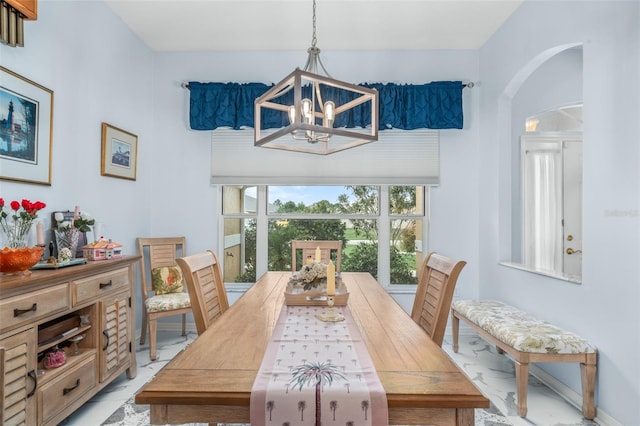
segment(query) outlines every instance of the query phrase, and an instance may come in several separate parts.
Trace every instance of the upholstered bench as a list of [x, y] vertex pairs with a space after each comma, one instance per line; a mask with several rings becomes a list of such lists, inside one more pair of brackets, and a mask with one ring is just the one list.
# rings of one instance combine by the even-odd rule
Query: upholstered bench
[[597, 350], [589, 342], [575, 334], [538, 319], [515, 308], [498, 301], [463, 300], [453, 302], [451, 307], [453, 342], [453, 351], [458, 353], [459, 320], [463, 320], [488, 341], [496, 345], [499, 353], [507, 353], [515, 360], [518, 412], [519, 416], [525, 417], [527, 413], [527, 394], [529, 362], [579, 362], [581, 369], [582, 391], [583, 400], [582, 411], [585, 418], [593, 419], [596, 413], [594, 398], [597, 363]]

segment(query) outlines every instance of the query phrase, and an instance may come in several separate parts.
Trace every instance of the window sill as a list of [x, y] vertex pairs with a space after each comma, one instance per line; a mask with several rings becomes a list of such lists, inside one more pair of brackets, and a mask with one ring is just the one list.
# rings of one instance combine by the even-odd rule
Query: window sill
[[519, 270], [560, 280], [568, 282], [575, 284], [582, 284], [582, 276], [560, 274], [553, 271], [542, 270], [536, 269], [531, 268], [523, 264], [510, 262], [499, 262], [499, 265]]

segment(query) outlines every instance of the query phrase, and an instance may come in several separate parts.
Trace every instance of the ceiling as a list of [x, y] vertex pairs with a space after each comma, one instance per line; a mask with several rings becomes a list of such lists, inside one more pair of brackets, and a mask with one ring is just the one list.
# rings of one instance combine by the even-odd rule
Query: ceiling
[[[312, 0], [106, 0], [107, 5], [155, 52], [295, 50], [305, 50], [311, 45], [313, 6]], [[317, 46], [324, 50], [403, 50], [426, 49], [476, 49], [482, 46], [486, 41], [519, 6], [522, 0], [317, 0], [316, 12]]]

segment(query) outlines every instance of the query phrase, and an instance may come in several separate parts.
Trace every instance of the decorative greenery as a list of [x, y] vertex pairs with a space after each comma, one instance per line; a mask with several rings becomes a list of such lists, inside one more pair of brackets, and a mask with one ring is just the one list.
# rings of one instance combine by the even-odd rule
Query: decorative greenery
[[[367, 271], [377, 278], [377, 264], [378, 260], [377, 245], [378, 238], [377, 221], [369, 219], [348, 219], [350, 225], [348, 229], [345, 221], [338, 219], [314, 219], [312, 214], [376, 214], [378, 207], [378, 188], [374, 186], [344, 186], [350, 194], [341, 194], [335, 204], [324, 199], [308, 206], [302, 203], [274, 201], [273, 206], [277, 213], [309, 215], [304, 219], [270, 220], [268, 226], [268, 270], [273, 271], [290, 270], [292, 264], [290, 240], [343, 240], [342, 271]], [[391, 283], [413, 284], [417, 283], [417, 278], [413, 272], [416, 268], [398, 248], [414, 254], [416, 237], [415, 221], [411, 219], [398, 219], [393, 221], [390, 238], [391, 242], [390, 264], [391, 270]], [[235, 278], [235, 282], [256, 282], [256, 222], [252, 218], [244, 228], [245, 242], [244, 246], [246, 263], [243, 273]], [[392, 186], [390, 190], [390, 212], [399, 215], [416, 213], [416, 186]], [[347, 240], [362, 240], [358, 245], [346, 245]], [[305, 259], [297, 259], [297, 264], [303, 264]]]
[[59, 212], [55, 214], [55, 219], [57, 223], [57, 230], [64, 230], [74, 228], [81, 232], [87, 232], [91, 231], [90, 225], [91, 226], [95, 224], [95, 220], [89, 215], [84, 212], [79, 212], [77, 217], [72, 221], [64, 221], [64, 215]]

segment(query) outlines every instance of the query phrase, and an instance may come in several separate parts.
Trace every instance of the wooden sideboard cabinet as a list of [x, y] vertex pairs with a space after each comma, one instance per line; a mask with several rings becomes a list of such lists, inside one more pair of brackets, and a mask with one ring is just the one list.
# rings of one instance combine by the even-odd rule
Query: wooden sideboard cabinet
[[[37, 270], [28, 276], [0, 276], [0, 425], [56, 425], [126, 370], [127, 378], [134, 378], [136, 374], [135, 345], [135, 264], [140, 257], [128, 256], [121, 259], [99, 261], [57, 269]], [[46, 359], [56, 360], [67, 359], [61, 366], [46, 368]]]
[[7, 4], [11, 6], [17, 10], [23, 15], [25, 19], [30, 20], [37, 20], [37, 14], [38, 4], [37, 0], [5, 0]]

